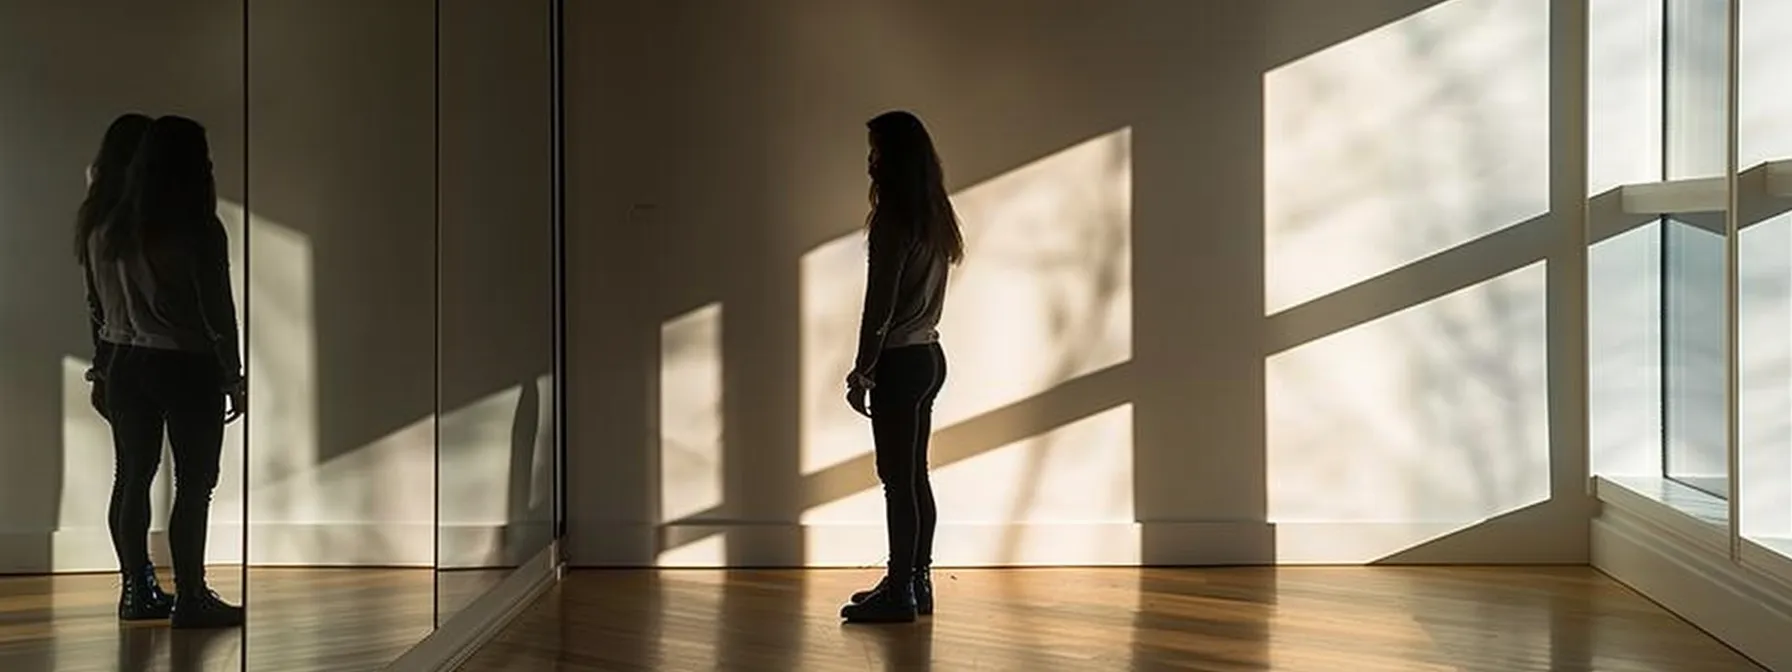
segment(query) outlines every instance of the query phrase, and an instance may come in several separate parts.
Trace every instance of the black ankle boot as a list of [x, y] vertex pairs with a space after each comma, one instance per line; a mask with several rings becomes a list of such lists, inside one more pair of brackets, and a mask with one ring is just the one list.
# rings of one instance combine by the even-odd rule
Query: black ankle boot
[[863, 600], [845, 605], [841, 611], [841, 617], [850, 622], [875, 623], [894, 623], [915, 621], [917, 612], [913, 581], [899, 581], [885, 580]]
[[158, 620], [169, 618], [175, 601], [158, 586], [154, 565], [147, 565], [136, 570], [122, 572], [121, 591], [117, 614], [122, 621]]
[[192, 591], [180, 589], [175, 600], [172, 616], [172, 627], [178, 629], [228, 628], [242, 626], [245, 617], [244, 609], [239, 606], [230, 605], [222, 601], [216, 593], [202, 586]]
[[855, 604], [863, 602], [868, 599], [877, 592], [884, 589], [890, 583], [890, 576], [886, 574], [871, 588], [853, 593], [849, 598], [849, 602]]
[[915, 571], [911, 584], [917, 607], [917, 613], [923, 615], [931, 615], [934, 611], [934, 592], [930, 568], [920, 568]]
[[[917, 613], [923, 615], [931, 615], [934, 611], [934, 594], [930, 568], [920, 568], [915, 571], [912, 583], [912, 588], [916, 603]], [[877, 585], [870, 589], [853, 593], [850, 597], [850, 602], [855, 604], [863, 602], [871, 597], [875, 592], [884, 588], [890, 582], [887, 574]]]

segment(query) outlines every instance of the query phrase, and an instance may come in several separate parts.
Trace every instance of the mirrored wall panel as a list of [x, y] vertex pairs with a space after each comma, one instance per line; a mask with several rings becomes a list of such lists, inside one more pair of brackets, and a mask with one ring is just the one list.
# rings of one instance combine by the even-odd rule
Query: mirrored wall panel
[[558, 360], [554, 0], [90, 0], [7, 0], [0, 9], [0, 260], [0, 510], [0, 670], [377, 670], [393, 663], [458, 614], [485, 619], [498, 609], [468, 610], [523, 594], [496, 590], [524, 564], [539, 578], [556, 564]]
[[438, 378], [439, 382], [438, 624], [448, 620], [526, 561], [547, 549], [554, 535], [554, 314], [553, 178], [554, 140], [550, 0], [441, 0], [440, 291]]
[[434, 0], [250, 0], [250, 337], [254, 411], [251, 415], [249, 590], [254, 602], [249, 629], [249, 669], [376, 669], [429, 634], [434, 624], [437, 351], [436, 4]]
[[[243, 0], [10, 0], [0, 4], [0, 197], [0, 400], [0, 656], [1, 670], [239, 669], [244, 648], [236, 607], [243, 603], [245, 424], [226, 421], [226, 388], [239, 378], [246, 253], [242, 204], [246, 199]], [[169, 625], [177, 595], [183, 613]]]

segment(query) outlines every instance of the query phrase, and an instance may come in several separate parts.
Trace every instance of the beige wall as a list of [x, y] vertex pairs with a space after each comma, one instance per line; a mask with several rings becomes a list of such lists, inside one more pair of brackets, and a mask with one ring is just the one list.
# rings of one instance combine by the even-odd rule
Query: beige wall
[[1566, 253], [1550, 212], [1548, 1], [1186, 2], [763, 2], [570, 3], [568, 59], [570, 541], [578, 564], [878, 564], [884, 550], [867, 434], [837, 399], [863, 272], [853, 235], [864, 215], [864, 119], [890, 107], [917, 110], [934, 130], [973, 249], [955, 277], [944, 332], [953, 370], [937, 411], [933, 458], [942, 511], [939, 562], [947, 564], [1454, 561], [1584, 561], [1583, 449], [1571, 430], [1551, 434], [1547, 418], [1574, 410], [1572, 349], [1552, 350], [1544, 317], [1570, 288], [1543, 261]]

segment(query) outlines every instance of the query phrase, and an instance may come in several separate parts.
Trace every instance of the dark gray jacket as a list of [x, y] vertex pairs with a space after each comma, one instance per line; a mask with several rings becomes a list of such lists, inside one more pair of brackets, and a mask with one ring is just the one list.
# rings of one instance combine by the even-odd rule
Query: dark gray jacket
[[854, 371], [874, 381], [876, 363], [884, 350], [913, 345], [934, 343], [939, 340], [938, 325], [942, 316], [948, 279], [949, 263], [945, 257], [901, 232], [885, 232], [874, 226], [869, 234], [868, 277]]
[[87, 289], [96, 351], [94, 374], [103, 378], [113, 345], [211, 354], [217, 358], [221, 383], [228, 388], [243, 379], [235, 305], [230, 274], [227, 236], [222, 223], [215, 218], [197, 227], [194, 239], [166, 245], [156, 253], [131, 255], [111, 262], [99, 261], [100, 235], [97, 231], [88, 241]]

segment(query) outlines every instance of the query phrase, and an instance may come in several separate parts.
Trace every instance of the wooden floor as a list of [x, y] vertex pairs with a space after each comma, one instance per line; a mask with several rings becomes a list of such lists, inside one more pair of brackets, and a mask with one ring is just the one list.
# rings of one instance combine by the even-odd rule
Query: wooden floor
[[[0, 578], [0, 672], [131, 672], [241, 670], [263, 671], [309, 670], [351, 671], [379, 669], [427, 635], [434, 626], [435, 572], [425, 569], [289, 569], [257, 568], [250, 570], [249, 624], [242, 630], [171, 631], [165, 622], [123, 625], [116, 620], [117, 578], [111, 574]], [[214, 569], [209, 576], [220, 593], [234, 602], [242, 597], [239, 571]]]
[[876, 579], [872, 572], [839, 570], [783, 571], [575, 571], [470, 660], [463, 671], [626, 670], [943, 670], [1065, 671], [1088, 670], [1309, 670], [1320, 672], [1459, 670], [1479, 671], [1740, 672], [1761, 668], [1645, 599], [1588, 568], [1310, 568], [964, 570], [936, 573], [939, 613], [909, 626], [841, 625], [836, 608], [848, 593]]
[[513, 572], [513, 568], [469, 569], [439, 570], [436, 575], [438, 623], [446, 623], [475, 599], [494, 588]]

